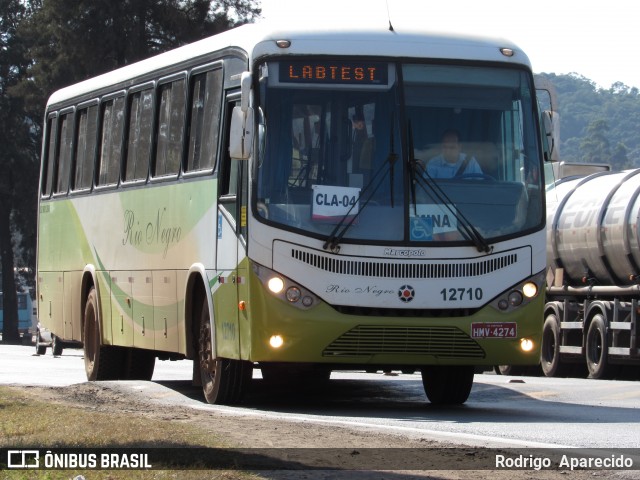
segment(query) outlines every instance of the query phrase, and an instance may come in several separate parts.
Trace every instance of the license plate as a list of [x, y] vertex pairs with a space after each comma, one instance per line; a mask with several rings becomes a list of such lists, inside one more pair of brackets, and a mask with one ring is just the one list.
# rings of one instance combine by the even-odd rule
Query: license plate
[[516, 338], [517, 334], [517, 324], [514, 322], [494, 322], [490, 323], [471, 323], [471, 338]]

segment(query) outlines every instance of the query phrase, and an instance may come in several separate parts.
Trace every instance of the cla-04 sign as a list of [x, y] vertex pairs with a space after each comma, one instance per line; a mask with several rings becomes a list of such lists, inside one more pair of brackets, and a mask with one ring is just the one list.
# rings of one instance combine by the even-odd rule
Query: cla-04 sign
[[344, 219], [347, 220], [358, 214], [360, 189], [352, 187], [313, 185], [312, 212], [312, 220], [337, 223]]

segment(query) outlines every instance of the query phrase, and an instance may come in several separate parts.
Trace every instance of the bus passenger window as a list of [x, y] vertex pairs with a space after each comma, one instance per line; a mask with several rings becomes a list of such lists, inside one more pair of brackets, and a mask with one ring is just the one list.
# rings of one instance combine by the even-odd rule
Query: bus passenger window
[[122, 146], [124, 111], [124, 96], [103, 103], [102, 116], [101, 147], [100, 152], [98, 185], [105, 185], [116, 184], [119, 178], [120, 162]]
[[174, 175], [178, 174], [181, 162], [184, 124], [185, 100], [185, 82], [183, 79], [160, 86], [160, 98], [156, 162], [153, 176]]
[[78, 111], [78, 122], [77, 143], [75, 165], [74, 186], [74, 190], [82, 190], [90, 188], [92, 183], [95, 152], [97, 137], [97, 105]]
[[190, 129], [189, 147], [185, 171], [209, 170], [213, 168], [215, 161], [218, 146], [219, 134], [219, 119], [221, 107], [222, 83], [222, 69], [217, 69], [193, 76], [192, 83], [190, 121], [189, 125]]
[[42, 191], [42, 196], [48, 196], [52, 193], [53, 177], [53, 170], [55, 158], [57, 135], [57, 115], [53, 115], [48, 119], [46, 128], [48, 135], [48, 145], [46, 153], [44, 170], [45, 176], [43, 180]]
[[55, 193], [65, 193], [68, 191], [70, 166], [72, 146], [72, 140], [73, 128], [71, 118], [72, 120], [72, 114], [61, 115], [59, 130], [59, 152], [57, 166], [57, 177], [55, 189]]
[[153, 122], [153, 89], [147, 89], [132, 94], [130, 98], [128, 144], [124, 181], [129, 181], [146, 179], [147, 175], [151, 149], [152, 132]]

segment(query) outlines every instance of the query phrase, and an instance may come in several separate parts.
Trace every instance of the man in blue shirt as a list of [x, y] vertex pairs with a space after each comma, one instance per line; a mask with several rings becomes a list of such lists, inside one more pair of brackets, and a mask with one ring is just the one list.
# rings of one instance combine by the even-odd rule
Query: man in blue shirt
[[477, 174], [482, 175], [482, 171], [476, 159], [461, 152], [461, 148], [458, 131], [453, 130], [448, 130], [443, 133], [441, 145], [442, 153], [433, 158], [428, 162], [426, 170], [427, 174], [432, 178], [447, 178], [460, 177], [464, 175], [472, 175]]

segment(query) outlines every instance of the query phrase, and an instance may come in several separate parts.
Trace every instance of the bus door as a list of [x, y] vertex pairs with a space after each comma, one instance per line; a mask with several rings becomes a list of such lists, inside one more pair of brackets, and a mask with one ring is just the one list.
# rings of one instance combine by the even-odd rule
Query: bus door
[[247, 162], [229, 158], [228, 137], [231, 114], [234, 106], [239, 103], [239, 92], [227, 96], [224, 125], [225, 125], [220, 164], [218, 170], [218, 186], [219, 190], [218, 205], [216, 262], [217, 278], [215, 282], [213, 301], [214, 309], [216, 352], [217, 357], [240, 359], [239, 291], [246, 282], [246, 265], [242, 261], [246, 254], [247, 177]]

